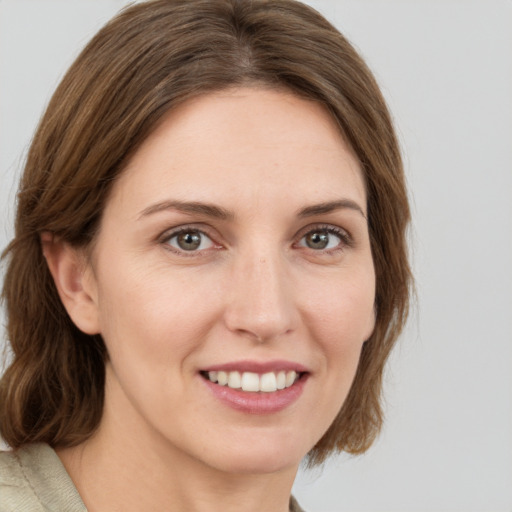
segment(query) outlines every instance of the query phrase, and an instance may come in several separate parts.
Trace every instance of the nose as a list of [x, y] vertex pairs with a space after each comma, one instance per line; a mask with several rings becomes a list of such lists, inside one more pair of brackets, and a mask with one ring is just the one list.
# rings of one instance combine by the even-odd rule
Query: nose
[[299, 318], [299, 314], [295, 304], [294, 289], [289, 269], [285, 260], [280, 254], [271, 254], [267, 253], [254, 254], [239, 260], [232, 269], [228, 295], [228, 302], [224, 313], [226, 326], [231, 331], [261, 343], [275, 339], [292, 332], [296, 329]]

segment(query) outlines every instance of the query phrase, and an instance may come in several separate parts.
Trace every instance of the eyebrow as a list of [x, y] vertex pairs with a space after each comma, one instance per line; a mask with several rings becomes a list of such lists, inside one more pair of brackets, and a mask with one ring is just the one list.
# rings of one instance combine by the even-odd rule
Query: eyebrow
[[[166, 200], [150, 206], [141, 211], [138, 217], [140, 219], [162, 211], [170, 210], [174, 210], [188, 214], [198, 214], [222, 220], [233, 220], [235, 217], [234, 213], [226, 209], [210, 203], [199, 202], [191, 201], [193, 202], [174, 200]], [[363, 210], [355, 201], [348, 199], [342, 199], [316, 204], [300, 209], [296, 215], [300, 218], [305, 218], [325, 214], [344, 209], [351, 209], [361, 214], [365, 220], [366, 216]]]
[[213, 204], [200, 202], [189, 202], [174, 200], [168, 200], [157, 203], [146, 208], [139, 214], [139, 219], [166, 210], [175, 210], [189, 214], [198, 214], [223, 220], [230, 220], [234, 219], [234, 214], [231, 212], [223, 208]]
[[324, 214], [331, 213], [338, 210], [345, 209], [350, 209], [355, 211], [361, 214], [366, 221], [366, 216], [362, 208], [355, 201], [348, 199], [343, 199], [321, 203], [303, 208], [298, 213], [298, 217], [304, 218]]

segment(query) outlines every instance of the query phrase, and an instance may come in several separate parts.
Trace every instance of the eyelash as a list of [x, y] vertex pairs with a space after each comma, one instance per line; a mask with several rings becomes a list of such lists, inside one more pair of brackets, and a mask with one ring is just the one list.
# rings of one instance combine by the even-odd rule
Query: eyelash
[[[301, 241], [309, 234], [317, 232], [329, 233], [338, 237], [340, 241], [338, 245], [335, 248], [315, 250], [310, 248], [309, 249], [315, 253], [326, 254], [335, 254], [353, 246], [353, 240], [347, 231], [339, 227], [328, 224], [321, 224], [317, 225], [309, 226], [299, 234], [299, 242]], [[305, 246], [300, 246], [307, 248]]]
[[[299, 240], [292, 245], [300, 247], [318, 254], [334, 254], [347, 248], [353, 246], [353, 240], [347, 231], [341, 228], [331, 225], [320, 224], [307, 227], [299, 233]], [[197, 257], [210, 249], [194, 250], [188, 251], [171, 246], [170, 241], [182, 234], [196, 233], [203, 237], [207, 237], [215, 248], [223, 248], [220, 244], [216, 243], [213, 238], [203, 229], [193, 226], [182, 226], [178, 228], [167, 232], [159, 237], [159, 242], [164, 245], [166, 249], [184, 257]], [[338, 237], [340, 241], [336, 247], [328, 249], [319, 249], [317, 250], [298, 244], [308, 235], [316, 232], [328, 233]]]
[[169, 243], [172, 239], [182, 234], [197, 233], [203, 237], [207, 237], [216, 248], [221, 248], [220, 244], [217, 244], [209, 234], [206, 231], [195, 226], [182, 226], [178, 228], [164, 233], [158, 240], [170, 251], [184, 257], [196, 257], [209, 249], [205, 249], [197, 251], [188, 251], [174, 247]]

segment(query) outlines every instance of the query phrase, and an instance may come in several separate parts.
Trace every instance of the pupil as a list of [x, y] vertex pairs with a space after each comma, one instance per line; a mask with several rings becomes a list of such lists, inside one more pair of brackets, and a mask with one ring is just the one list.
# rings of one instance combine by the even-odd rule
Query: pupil
[[200, 233], [189, 232], [187, 233], [183, 233], [178, 236], [178, 244], [181, 249], [189, 251], [196, 249], [200, 246], [201, 240]]
[[315, 249], [321, 249], [325, 248], [328, 244], [329, 240], [329, 235], [326, 233], [318, 232], [307, 235], [306, 239], [308, 247]]

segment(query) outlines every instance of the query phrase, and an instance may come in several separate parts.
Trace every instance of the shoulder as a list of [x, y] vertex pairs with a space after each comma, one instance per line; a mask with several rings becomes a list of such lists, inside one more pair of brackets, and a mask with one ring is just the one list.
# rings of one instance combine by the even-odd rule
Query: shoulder
[[0, 512], [24, 511], [29, 512], [35, 512], [53, 510], [65, 510], [71, 512], [85, 512], [85, 508], [70, 478], [54, 450], [46, 444], [30, 444], [13, 451], [6, 451], [0, 452]]
[[19, 451], [2, 451], [0, 454], [0, 512], [5, 512], [17, 510], [44, 510], [40, 505], [36, 494], [25, 474], [22, 459], [21, 461]]
[[289, 508], [290, 512], [306, 512], [300, 506], [294, 496], [291, 496], [290, 499], [290, 506]]

